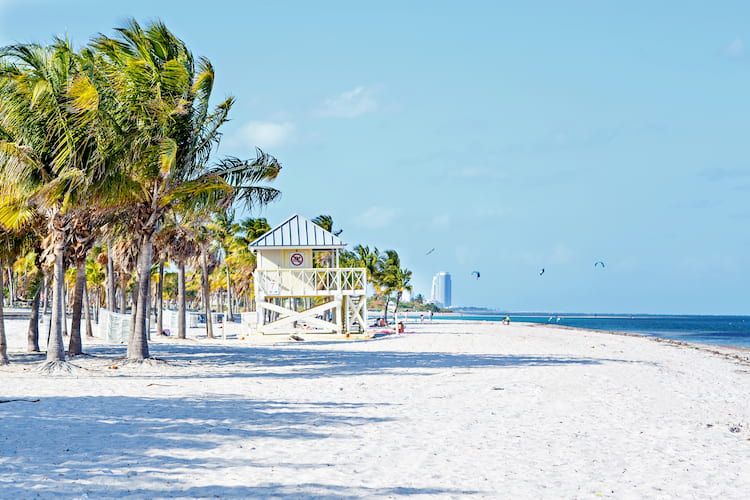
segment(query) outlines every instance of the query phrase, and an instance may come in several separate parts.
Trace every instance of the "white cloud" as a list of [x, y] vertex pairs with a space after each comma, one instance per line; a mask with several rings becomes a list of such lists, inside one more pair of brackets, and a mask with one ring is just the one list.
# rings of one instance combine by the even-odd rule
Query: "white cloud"
[[383, 228], [391, 225], [400, 214], [400, 210], [395, 208], [376, 206], [371, 206], [364, 212], [356, 217], [356, 221], [359, 226], [370, 228]]
[[234, 138], [233, 142], [241, 142], [253, 147], [256, 146], [263, 149], [270, 148], [274, 148], [288, 143], [291, 139], [295, 130], [295, 125], [290, 122], [270, 122], [254, 121], [242, 126]]
[[337, 96], [326, 99], [319, 108], [316, 114], [320, 116], [339, 118], [353, 118], [376, 111], [378, 106], [372, 90], [361, 86], [343, 93]]
[[745, 53], [744, 44], [741, 38], [737, 37], [730, 43], [722, 49], [722, 54], [727, 57], [732, 58], [738, 59], [743, 57]]

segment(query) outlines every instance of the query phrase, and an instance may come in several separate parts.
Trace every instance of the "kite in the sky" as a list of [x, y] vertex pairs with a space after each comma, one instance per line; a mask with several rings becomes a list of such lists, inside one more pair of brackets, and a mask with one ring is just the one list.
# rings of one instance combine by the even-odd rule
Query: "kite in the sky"
[[544, 274], [545, 270], [543, 267], [539, 272], [539, 274], [540, 276]]
[[603, 267], [604, 269], [605, 265], [603, 261], [597, 261], [596, 263], [595, 261], [594, 267], [598, 266], [596, 265], [601, 265], [602, 269]]
[[427, 251], [425, 255], [428, 255], [432, 253], [435, 249], [436, 248], [434, 248], [430, 249], [428, 252]]
[[480, 272], [478, 271], [474, 271], [470, 274], [476, 275], [476, 279], [479, 279], [480, 277]]

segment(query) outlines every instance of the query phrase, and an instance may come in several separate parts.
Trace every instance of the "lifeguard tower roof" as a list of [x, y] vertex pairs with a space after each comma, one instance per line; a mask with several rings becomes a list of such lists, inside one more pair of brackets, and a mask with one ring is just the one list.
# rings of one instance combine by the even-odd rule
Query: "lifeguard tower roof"
[[249, 244], [250, 249], [257, 249], [261, 250], [290, 248], [299, 249], [334, 249], [346, 247], [346, 243], [330, 232], [324, 229], [302, 216], [296, 214], [270, 230]]

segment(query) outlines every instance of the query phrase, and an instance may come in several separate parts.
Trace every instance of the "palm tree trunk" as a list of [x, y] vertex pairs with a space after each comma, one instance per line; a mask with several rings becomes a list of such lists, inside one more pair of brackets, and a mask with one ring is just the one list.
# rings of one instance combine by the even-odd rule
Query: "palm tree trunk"
[[186, 306], [185, 283], [185, 266], [183, 261], [178, 261], [177, 265], [178, 269], [178, 327], [177, 338], [182, 339], [186, 339]]
[[32, 303], [27, 339], [27, 352], [40, 352], [39, 343], [39, 322], [40, 300], [43, 288], [40, 287], [34, 296]]
[[127, 314], [127, 283], [130, 279], [124, 271], [120, 284], [120, 314]]
[[[5, 330], [4, 317], [4, 312], [2, 300], [0, 300], [0, 365], [5, 365], [9, 363], [9, 359], [7, 353], [7, 342]], [[0, 272], [0, 292], [4, 289], [2, 272]], [[0, 269], [2, 268], [0, 263]]]
[[12, 309], [16, 304], [16, 292], [14, 274], [12, 266], [8, 266], [8, 281], [9, 301], [9, 305]]
[[156, 330], [158, 335], [161, 335], [163, 331], [163, 298], [164, 266], [164, 259], [160, 259], [159, 266], [159, 281], [157, 285], [157, 295], [156, 299], [157, 313], [157, 326]]
[[68, 355], [73, 356], [82, 354], [81, 323], [83, 300], [83, 294], [86, 277], [85, 272], [85, 259], [77, 264], [76, 271], [76, 277], [73, 297], [72, 320], [69, 343], [68, 350]]
[[99, 322], [99, 310], [101, 306], [101, 287], [97, 287], [95, 295], [94, 314], [94, 320], [97, 325]]
[[49, 276], [45, 271], [44, 275], [42, 288], [44, 297], [43, 300], [43, 315], [47, 314], [50, 303], [50, 299], [51, 291], [49, 283]]
[[90, 296], [88, 292], [88, 287], [86, 282], [84, 279], [83, 296], [83, 306], [85, 319], [86, 329], [86, 338], [93, 338], [93, 333], [91, 317], [90, 308]]
[[387, 295], [385, 300], [384, 309], [384, 320], [387, 327], [388, 324], [388, 306], [390, 302], [390, 297], [391, 296]]
[[[227, 310], [228, 314], [228, 319], [231, 320], [233, 319], [233, 305], [232, 300], [233, 296], [232, 292], [231, 273], [230, 267], [226, 263], [227, 283], [227, 302], [228, 306]], [[227, 321], [227, 318], [224, 319]]]
[[207, 338], [214, 339], [211, 312], [210, 292], [208, 270], [208, 254], [207, 249], [203, 248], [201, 251], [201, 279], [203, 300], [206, 323], [206, 330]]
[[47, 362], [56, 362], [65, 361], [65, 356], [63, 344], [63, 321], [65, 321], [64, 308], [64, 275], [65, 271], [63, 259], [63, 249], [62, 244], [56, 244], [54, 252], [55, 257], [53, 269], [52, 304], [52, 313], [50, 323], [50, 331], [47, 348]]
[[114, 263], [112, 253], [112, 243], [111, 239], [107, 244], [106, 282], [107, 289], [106, 291], [107, 309], [113, 312], [116, 312], [116, 303], [115, 299], [116, 293], [116, 288], [114, 267]]
[[147, 331], [150, 295], [151, 260], [152, 256], [152, 239], [151, 235], [142, 235], [139, 248], [136, 279], [137, 283], [135, 295], [135, 316], [134, 314], [135, 327], [129, 340], [127, 358], [129, 359], [142, 360], [149, 357], [148, 340], [148, 329]]
[[[62, 297], [62, 306], [61, 304], [62, 312], [62, 333], [64, 338], [68, 336], [67, 313], [67, 302], [69, 295], [67, 290], [67, 286], [63, 282]], [[63, 280], [64, 278], [65, 268], [63, 268]]]

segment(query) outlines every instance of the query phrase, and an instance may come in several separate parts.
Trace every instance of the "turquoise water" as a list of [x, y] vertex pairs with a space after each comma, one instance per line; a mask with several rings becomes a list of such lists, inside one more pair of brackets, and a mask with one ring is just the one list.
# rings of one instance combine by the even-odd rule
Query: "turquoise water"
[[[511, 320], [517, 322], [549, 323], [572, 327], [599, 330], [634, 333], [663, 338], [715, 345], [750, 348], [750, 316], [709, 316], [687, 315], [568, 315], [517, 315], [510, 313]], [[436, 314], [434, 319], [451, 319], [493, 321], [502, 321], [506, 314], [454, 314], [446, 315]]]

